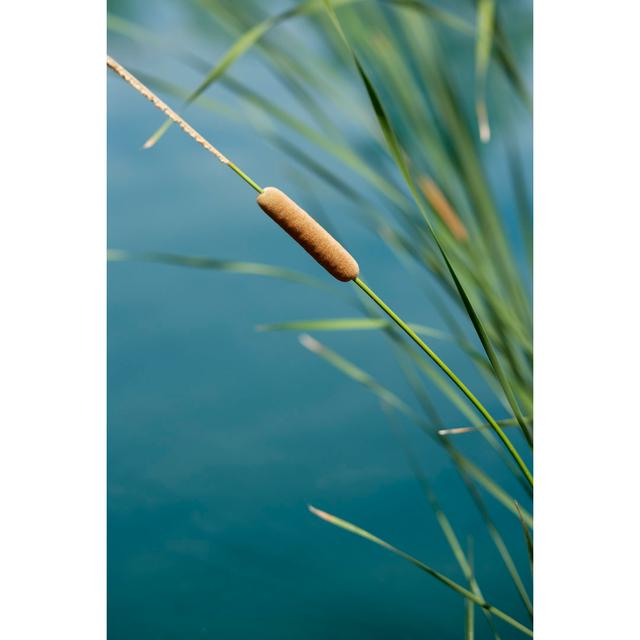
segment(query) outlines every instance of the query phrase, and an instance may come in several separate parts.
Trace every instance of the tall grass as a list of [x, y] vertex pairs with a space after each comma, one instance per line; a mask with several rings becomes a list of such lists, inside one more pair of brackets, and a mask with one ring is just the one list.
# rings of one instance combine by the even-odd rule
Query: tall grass
[[[531, 213], [516, 141], [503, 151], [519, 210], [520, 239], [508, 233], [504, 212], [499, 209], [484, 163], [484, 148], [495, 143], [498, 127], [530, 118], [530, 97], [525, 73], [520, 68], [500, 7], [492, 0], [478, 0], [475, 7], [457, 2], [454, 10], [421, 0], [306, 0], [277, 13], [269, 12], [264, 2], [194, 1], [193, 10], [214, 20], [230, 39], [227, 52], [213, 61], [173, 45], [141, 25], [110, 15], [108, 28], [150, 50], [174, 58], [203, 77], [196, 87], [184, 87], [136, 70], [136, 75], [150, 88], [148, 98], [169, 117], [145, 142], [145, 148], [159, 146], [175, 122], [260, 194], [262, 187], [189, 126], [183, 115], [193, 105], [251, 126], [252, 118], [225, 108], [207, 95], [220, 82], [249, 110], [261, 114], [256, 130], [288, 156], [292, 164], [305, 171], [310, 178], [357, 207], [362, 225], [382, 238], [407, 268], [404, 277], [416, 279], [429, 289], [429, 301], [439, 311], [448, 334], [403, 319], [359, 276], [350, 301], [361, 315], [350, 318], [315, 318], [263, 326], [262, 330], [323, 331], [382, 331], [402, 368], [406, 390], [414, 394], [421, 408], [419, 413], [358, 366], [307, 335], [301, 344], [374, 394], [389, 412], [404, 414], [444, 450], [464, 482], [522, 602], [532, 616], [530, 587], [518, 572], [510, 549], [524, 540], [506, 540], [492, 520], [484, 495], [505, 507], [521, 523], [527, 547], [532, 558], [531, 513], [455, 445], [468, 432], [480, 433], [493, 454], [501, 458], [532, 500], [533, 477], [525, 461], [533, 445], [533, 361], [530, 272]], [[495, 637], [502, 622], [530, 636], [530, 628], [484, 599], [470, 560], [420, 465], [409, 453], [410, 462], [469, 588], [461, 585], [362, 528], [313, 507], [311, 511], [325, 521], [371, 541], [404, 558], [461, 595], [468, 604], [460, 628], [473, 638], [475, 605], [482, 610]], [[289, 279], [318, 289], [318, 295], [344, 295], [347, 285], [329, 284], [282, 267], [158, 253], [134, 254], [112, 249], [111, 260], [135, 259]], [[264, 96], [253, 88], [251, 79], [232, 76], [235, 62], [243, 55], [260, 57], [307, 115], [304, 120], [284, 107], [275, 95]], [[430, 341], [444, 339], [455, 342], [494, 396], [480, 399], [437, 354]], [[449, 402], [470, 421], [466, 426], [444, 424], [431, 390], [434, 384], [439, 389], [438, 402]], [[353, 145], [341, 122], [361, 123], [369, 141], [367, 153]], [[303, 21], [321, 44], [310, 46], [291, 27]], [[496, 399], [508, 417], [498, 420], [486, 407]], [[158, 98], [154, 90], [177, 102], [179, 115]], [[144, 94], [121, 66], [113, 61], [111, 67]], [[468, 68], [472, 83], [459, 75]]]

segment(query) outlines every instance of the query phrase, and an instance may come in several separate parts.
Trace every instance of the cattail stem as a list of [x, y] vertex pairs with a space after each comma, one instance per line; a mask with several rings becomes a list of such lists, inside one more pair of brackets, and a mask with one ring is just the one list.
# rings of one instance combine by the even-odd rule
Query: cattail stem
[[484, 406], [457, 376], [423, 340], [378, 296], [358, 277], [354, 281], [405, 333], [415, 342], [464, 394], [488, 423], [502, 441], [531, 486], [533, 487], [533, 477], [523, 460], [501, 427]]
[[260, 194], [264, 191], [254, 180], [245, 173], [236, 165], [232, 162], [228, 160], [228, 166], [257, 192]]

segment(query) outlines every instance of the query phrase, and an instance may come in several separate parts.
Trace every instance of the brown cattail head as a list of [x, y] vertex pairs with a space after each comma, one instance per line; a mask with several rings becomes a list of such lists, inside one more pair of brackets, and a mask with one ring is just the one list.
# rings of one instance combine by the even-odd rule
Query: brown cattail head
[[447, 227], [453, 236], [460, 242], [465, 242], [468, 238], [468, 233], [465, 226], [443, 193], [434, 181], [425, 176], [420, 181], [420, 186], [428, 202]]
[[257, 198], [257, 202], [264, 212], [282, 228], [312, 256], [315, 260], [337, 279], [344, 282], [355, 279], [359, 274], [359, 266], [353, 257], [317, 222], [304, 210], [279, 189], [272, 187], [267, 187]]

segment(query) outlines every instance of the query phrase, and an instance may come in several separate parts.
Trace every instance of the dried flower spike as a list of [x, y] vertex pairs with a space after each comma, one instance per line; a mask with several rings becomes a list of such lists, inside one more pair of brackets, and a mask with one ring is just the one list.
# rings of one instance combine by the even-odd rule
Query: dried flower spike
[[267, 187], [257, 198], [257, 202], [264, 212], [295, 240], [322, 266], [337, 279], [344, 282], [354, 280], [359, 274], [359, 267], [356, 261], [343, 246], [328, 233], [325, 229], [297, 204], [284, 193], [275, 187]]

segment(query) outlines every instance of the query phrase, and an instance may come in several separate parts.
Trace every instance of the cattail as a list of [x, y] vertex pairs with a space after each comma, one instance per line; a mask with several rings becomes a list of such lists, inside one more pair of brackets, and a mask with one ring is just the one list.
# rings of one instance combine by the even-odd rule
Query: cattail
[[112, 58], [107, 55], [107, 65], [137, 91], [148, 99], [159, 109], [221, 162], [233, 170], [259, 193], [257, 200], [260, 207], [295, 240], [322, 266], [337, 279], [344, 282], [356, 279], [359, 274], [359, 266], [352, 256], [317, 222], [291, 199], [278, 189], [271, 187], [262, 190], [260, 186], [233, 163], [157, 96], [121, 65]]
[[268, 216], [273, 220], [297, 242], [322, 266], [337, 279], [344, 282], [354, 280], [359, 274], [359, 266], [353, 257], [317, 222], [305, 211], [284, 193], [275, 187], [267, 187], [257, 198], [257, 203]]
[[423, 177], [420, 181], [420, 186], [427, 200], [433, 209], [447, 227], [451, 233], [458, 241], [463, 242], [468, 239], [468, 233], [466, 228], [461, 220], [443, 193], [434, 181], [427, 177]]

